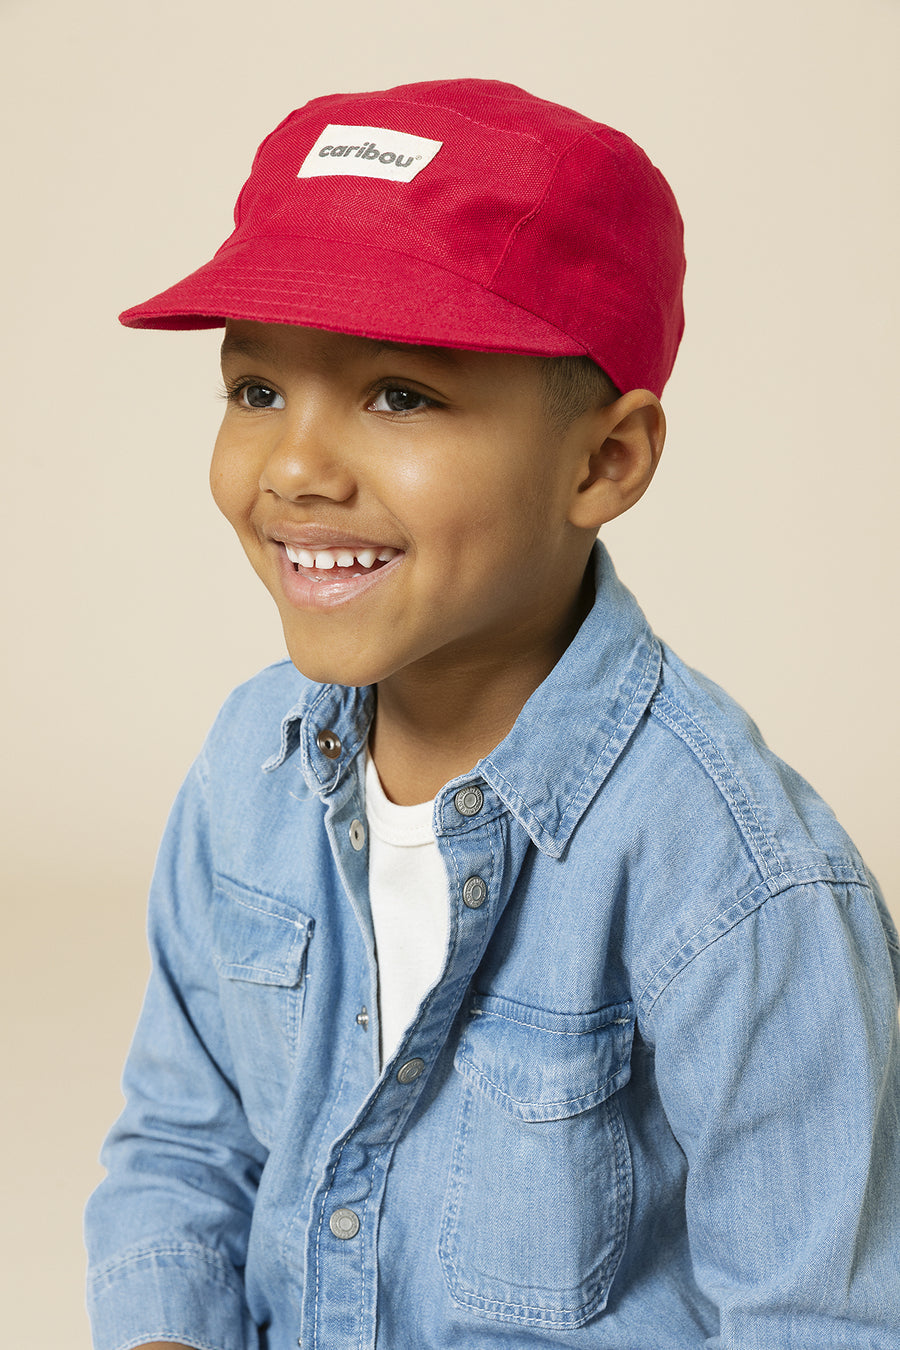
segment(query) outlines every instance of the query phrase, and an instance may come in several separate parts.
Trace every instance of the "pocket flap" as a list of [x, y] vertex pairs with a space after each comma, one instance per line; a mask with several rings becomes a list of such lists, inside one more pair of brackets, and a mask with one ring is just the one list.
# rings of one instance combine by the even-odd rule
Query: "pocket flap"
[[214, 944], [214, 959], [219, 975], [260, 984], [292, 987], [300, 983], [313, 920], [285, 903], [246, 889], [226, 879], [217, 878], [215, 884], [216, 909]]
[[528, 1007], [503, 998], [486, 996], [473, 999], [469, 1019], [455, 1057], [455, 1067], [500, 1106], [526, 1122], [545, 1122], [574, 1116], [599, 1104], [629, 1080], [635, 1010], [630, 1002], [583, 1014], [558, 1014]]

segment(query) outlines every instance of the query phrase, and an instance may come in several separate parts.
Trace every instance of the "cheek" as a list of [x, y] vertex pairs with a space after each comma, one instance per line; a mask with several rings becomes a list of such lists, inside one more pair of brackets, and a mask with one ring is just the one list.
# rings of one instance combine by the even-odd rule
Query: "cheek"
[[446, 453], [419, 455], [394, 468], [389, 489], [392, 507], [396, 515], [406, 524], [417, 543], [423, 544], [429, 540], [462, 539], [480, 532], [496, 515], [498, 499], [502, 494], [502, 484], [498, 483], [489, 447], [482, 453], [472, 453], [470, 447], [465, 447], [465, 453], [453, 453], [458, 448], [452, 445]]
[[220, 511], [236, 528], [252, 504], [252, 494], [249, 481], [247, 460], [236, 451], [220, 433], [214, 448], [210, 467], [209, 482], [213, 498]]

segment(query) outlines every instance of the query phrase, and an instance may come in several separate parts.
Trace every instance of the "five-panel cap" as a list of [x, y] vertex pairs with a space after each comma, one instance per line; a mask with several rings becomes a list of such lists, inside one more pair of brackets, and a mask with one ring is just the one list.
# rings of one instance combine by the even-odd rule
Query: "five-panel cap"
[[291, 113], [261, 144], [235, 208], [235, 229], [211, 260], [173, 287], [119, 316], [128, 327], [179, 329], [221, 326], [227, 318], [302, 325], [407, 343], [548, 356], [589, 355], [621, 389], [647, 388], [659, 395], [673, 365], [683, 328], [682, 291], [684, 264], [681, 218], [672, 191], [642, 150], [624, 134], [511, 85], [478, 79], [411, 84], [380, 92], [324, 96]]

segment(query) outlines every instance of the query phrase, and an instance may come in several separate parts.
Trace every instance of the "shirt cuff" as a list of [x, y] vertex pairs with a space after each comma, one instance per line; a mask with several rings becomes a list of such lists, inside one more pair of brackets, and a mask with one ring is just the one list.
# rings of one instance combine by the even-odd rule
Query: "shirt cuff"
[[127, 1350], [155, 1340], [176, 1341], [199, 1350], [248, 1350], [258, 1344], [257, 1330], [248, 1312], [239, 1275], [217, 1252], [195, 1243], [173, 1243], [129, 1251], [91, 1272], [88, 1289], [88, 1307], [92, 1324], [95, 1350]]

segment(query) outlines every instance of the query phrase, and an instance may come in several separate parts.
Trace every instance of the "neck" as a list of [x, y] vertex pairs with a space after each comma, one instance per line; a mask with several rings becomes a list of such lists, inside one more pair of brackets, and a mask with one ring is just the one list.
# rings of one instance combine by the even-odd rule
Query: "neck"
[[583, 621], [593, 601], [593, 583], [587, 578], [561, 625], [555, 627], [551, 636], [534, 634], [530, 641], [520, 639], [514, 651], [494, 652], [488, 660], [478, 654], [449, 663], [445, 653], [438, 654], [436, 670], [429, 662], [405, 669], [377, 685], [377, 706], [369, 744], [386, 795], [397, 804], [407, 805], [429, 800], [450, 780], [466, 773], [507, 736], [525, 703], [558, 662]]

